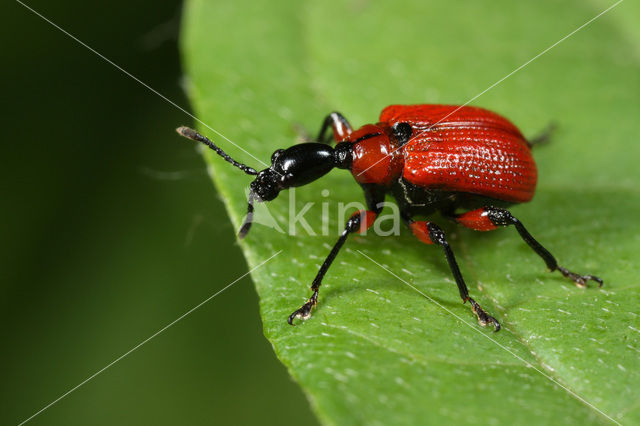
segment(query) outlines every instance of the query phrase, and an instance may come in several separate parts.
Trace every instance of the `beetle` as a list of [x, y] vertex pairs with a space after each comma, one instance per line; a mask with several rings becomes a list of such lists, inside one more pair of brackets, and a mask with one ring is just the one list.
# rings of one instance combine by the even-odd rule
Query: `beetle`
[[[479, 231], [491, 231], [499, 227], [514, 226], [521, 237], [545, 263], [549, 271], [557, 271], [580, 287], [585, 287], [590, 279], [602, 287], [603, 281], [595, 276], [575, 273], [559, 265], [555, 257], [534, 238], [520, 221], [507, 210], [508, 206], [529, 201], [533, 198], [537, 181], [537, 168], [531, 153], [532, 146], [547, 139], [549, 133], [527, 140], [516, 126], [507, 119], [486, 109], [468, 106], [422, 104], [418, 105], [392, 105], [385, 108], [376, 124], [367, 124], [355, 130], [341, 113], [333, 112], [325, 117], [315, 143], [307, 142], [276, 150], [271, 157], [271, 166], [259, 172], [233, 159], [206, 137], [187, 127], [177, 128], [179, 135], [205, 144], [228, 162], [255, 177], [250, 186], [247, 215], [238, 235], [243, 239], [250, 230], [254, 208], [252, 203], [271, 201], [283, 190], [304, 185], [322, 177], [334, 168], [349, 170], [364, 192], [367, 208], [356, 212], [347, 221], [344, 229], [321, 266], [311, 285], [312, 296], [288, 317], [288, 323], [294, 325], [295, 318], [308, 319], [318, 302], [318, 294], [323, 278], [350, 234], [363, 232], [372, 226], [382, 209], [385, 195], [389, 194], [396, 199], [402, 219], [420, 242], [441, 246], [463, 302], [468, 302], [480, 325], [493, 324], [495, 331], [500, 331], [500, 323], [483, 309], [470, 295], [451, 247], [442, 229], [434, 221], [414, 220], [416, 216], [430, 216], [436, 213], [464, 227]], [[331, 139], [336, 141], [335, 148], [330, 145]]]

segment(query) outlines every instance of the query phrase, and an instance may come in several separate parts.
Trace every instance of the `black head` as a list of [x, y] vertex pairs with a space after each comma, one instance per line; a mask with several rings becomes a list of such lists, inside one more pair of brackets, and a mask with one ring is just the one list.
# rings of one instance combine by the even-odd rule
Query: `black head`
[[234, 160], [207, 138], [188, 128], [182, 127], [176, 130], [183, 136], [203, 143], [212, 149], [227, 161], [250, 175], [257, 175], [250, 186], [247, 217], [239, 232], [240, 239], [247, 235], [252, 222], [254, 201], [262, 202], [274, 200], [282, 190], [307, 184], [323, 176], [336, 167], [345, 169], [350, 167], [352, 158], [351, 143], [345, 142], [337, 144], [335, 148], [325, 144], [317, 143], [302, 143], [289, 148], [276, 150], [272, 155], [270, 167], [259, 172], [245, 165]]
[[343, 150], [337, 150], [328, 145], [319, 143], [302, 143], [289, 148], [276, 150], [271, 157], [271, 166], [259, 172], [250, 186], [260, 201], [272, 201], [281, 190], [304, 185], [313, 181], [325, 175], [335, 167], [341, 167], [345, 161], [346, 155], [336, 155]]

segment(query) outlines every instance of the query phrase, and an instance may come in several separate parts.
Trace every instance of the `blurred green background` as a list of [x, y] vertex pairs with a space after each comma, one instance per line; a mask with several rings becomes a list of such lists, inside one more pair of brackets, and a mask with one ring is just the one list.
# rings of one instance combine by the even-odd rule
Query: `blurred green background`
[[[177, 125], [193, 123], [190, 118], [16, 2], [2, 3], [3, 62], [2, 73], [3, 90], [2, 217], [1, 315], [2, 325], [0, 424], [18, 424], [247, 271], [231, 225], [194, 146], [172, 132]], [[297, 421], [306, 424], [315, 423], [302, 393], [279, 363], [262, 332], [256, 294], [248, 276], [33, 419], [29, 424], [144, 424], [245, 423], [278, 424]], [[27, 4], [181, 106], [189, 108], [182, 88], [177, 39], [181, 5], [179, 1], [52, 2], [29, 0]], [[223, 132], [230, 123], [211, 123]]]

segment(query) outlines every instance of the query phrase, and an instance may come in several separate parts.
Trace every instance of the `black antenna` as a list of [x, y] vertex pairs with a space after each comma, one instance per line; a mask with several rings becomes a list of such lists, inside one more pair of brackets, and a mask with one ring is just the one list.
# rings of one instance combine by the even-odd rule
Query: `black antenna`
[[232, 158], [227, 154], [220, 148], [214, 144], [211, 140], [192, 129], [184, 126], [182, 126], [176, 129], [177, 133], [186, 138], [196, 141], [200, 142], [207, 146], [214, 151], [228, 162], [240, 169], [244, 172], [249, 175], [257, 175], [258, 173], [256, 170], [244, 164], [238, 162]]
[[253, 207], [254, 197], [255, 197], [254, 192], [250, 190], [248, 198], [248, 208], [246, 217], [239, 231], [238, 235], [240, 239], [243, 239], [248, 233], [251, 227], [253, 221], [254, 205]]

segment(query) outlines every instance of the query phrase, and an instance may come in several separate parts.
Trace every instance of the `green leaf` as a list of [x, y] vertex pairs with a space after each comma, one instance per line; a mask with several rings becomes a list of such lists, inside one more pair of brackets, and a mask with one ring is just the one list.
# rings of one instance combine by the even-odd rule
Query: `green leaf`
[[[298, 225], [296, 237], [257, 224], [241, 245], [252, 268], [277, 252], [283, 252], [252, 273], [259, 296], [265, 333], [283, 363], [303, 388], [320, 420], [328, 424], [403, 424], [420, 423], [491, 424], [536, 423], [591, 424], [640, 422], [640, 322], [638, 316], [640, 297], [635, 260], [640, 248], [639, 201], [640, 110], [639, 35], [634, 17], [640, 10], [637, 4], [625, 1], [472, 102], [508, 116], [529, 136], [555, 120], [561, 125], [551, 144], [535, 150], [540, 180], [534, 202], [511, 209], [538, 239], [558, 257], [561, 264], [580, 272], [598, 274], [606, 280], [603, 288], [578, 289], [558, 273], [548, 274], [542, 261], [521, 241], [514, 228], [479, 234], [444, 224], [473, 296], [505, 326], [499, 334], [478, 326], [467, 304], [463, 306], [440, 249], [418, 243], [411, 235], [351, 237], [326, 277], [313, 318], [294, 328], [286, 324], [286, 317], [310, 296], [309, 285], [343, 224], [338, 215], [338, 203], [363, 200], [358, 186], [345, 171], [339, 171], [296, 191], [294, 202], [284, 194], [270, 203], [268, 213], [285, 225], [291, 201], [300, 211], [307, 202], [315, 202], [304, 217], [319, 235], [324, 209], [328, 209], [330, 236], [309, 236]], [[392, 103], [464, 103], [611, 5], [602, 1], [478, 2], [334, 2], [239, 1], [223, 3], [194, 0], [187, 2], [182, 41], [189, 92], [198, 117], [267, 164], [273, 150], [296, 143], [295, 124], [315, 132], [327, 112], [339, 109], [356, 126], [376, 121], [381, 108]], [[247, 177], [207, 150], [205, 156], [235, 226], [239, 227], [246, 210]], [[200, 129], [238, 160], [260, 169], [258, 161], [202, 125]], [[437, 304], [404, 284], [403, 279], [433, 299]], [[388, 268], [397, 278], [363, 256], [360, 252]], [[256, 218], [264, 222], [267, 210], [259, 210]]]

